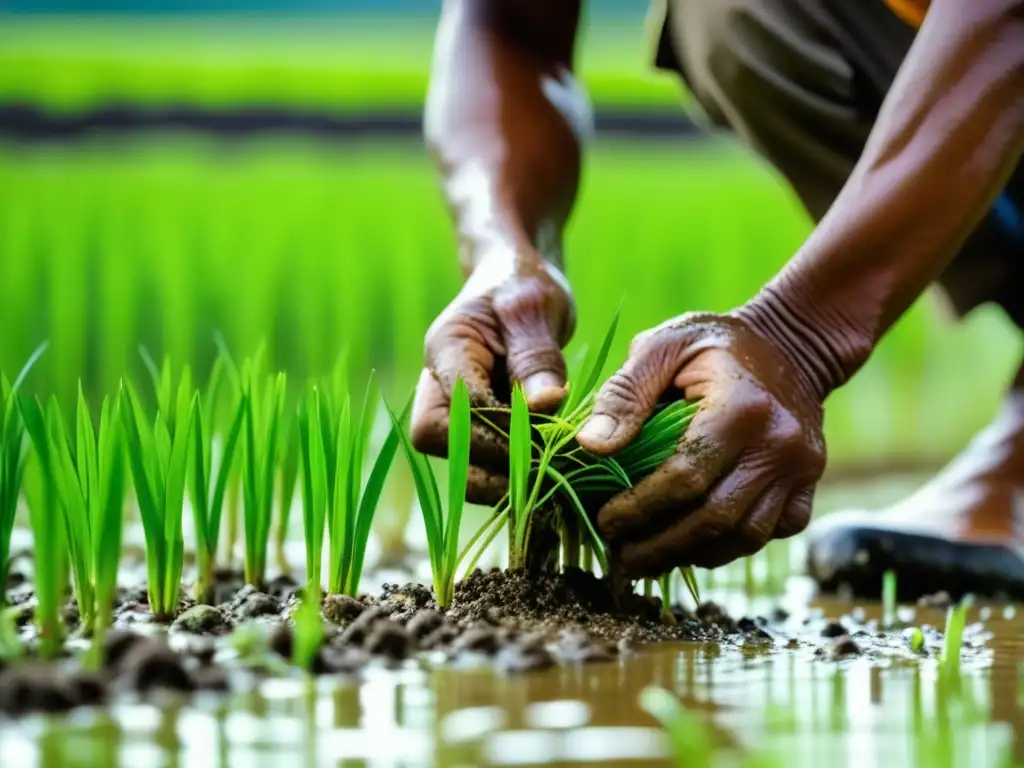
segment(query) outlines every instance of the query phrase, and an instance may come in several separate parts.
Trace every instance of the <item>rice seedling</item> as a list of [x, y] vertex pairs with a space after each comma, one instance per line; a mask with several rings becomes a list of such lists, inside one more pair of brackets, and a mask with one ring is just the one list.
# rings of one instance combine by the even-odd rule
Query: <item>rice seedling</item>
[[327, 525], [330, 539], [330, 554], [329, 591], [334, 594], [357, 595], [371, 530], [387, 477], [398, 448], [398, 429], [394, 424], [384, 441], [365, 482], [362, 475], [379, 402], [376, 383], [372, 375], [360, 408], [356, 413], [349, 393], [336, 380], [333, 396], [319, 402], [319, 431], [324, 447], [324, 471], [312, 476], [312, 480], [322, 488], [318, 495], [326, 506]]
[[63, 416], [55, 400], [51, 402], [47, 415], [48, 435], [39, 439], [49, 439], [55, 477], [54, 484], [59, 493], [82, 632], [88, 634], [94, 631], [101, 636], [110, 623], [115, 599], [124, 520], [125, 480], [124, 444], [119, 411], [120, 401], [103, 398], [98, 433], [94, 428], [84, 395], [80, 387], [76, 410], [74, 443], [66, 431]]
[[301, 485], [303, 524], [306, 559], [306, 593], [320, 592], [327, 491], [327, 472], [321, 424], [322, 420], [321, 395], [318, 388], [311, 386], [299, 401], [298, 427], [301, 462]]
[[223, 441], [217, 465], [213, 464], [217, 425], [225, 384], [232, 385], [225, 380], [225, 357], [219, 356], [215, 362], [205, 394], [194, 393], [190, 415], [193, 433], [192, 466], [190, 476], [190, 492], [196, 537], [197, 577], [194, 596], [198, 602], [210, 602], [213, 594], [215, 564], [218, 551], [222, 518], [228, 484], [233, 470], [244, 417], [244, 402], [231, 389], [226, 400], [230, 420]]
[[918, 654], [923, 653], [925, 646], [925, 640], [923, 632], [920, 627], [913, 627], [910, 631], [908, 638], [908, 642], [911, 652]]
[[893, 626], [896, 620], [897, 607], [896, 578], [896, 573], [892, 570], [887, 570], [883, 575], [882, 595], [883, 609], [883, 626], [887, 628]]
[[959, 674], [964, 630], [966, 625], [967, 613], [971, 600], [966, 596], [956, 605], [948, 608], [944, 640], [939, 664], [940, 672], [949, 677], [955, 677]]
[[[563, 532], [582, 525], [589, 538], [583, 545], [597, 561], [604, 573], [616, 578], [616, 570], [610, 562], [583, 499], [621, 492], [652, 472], [674, 453], [685, 430], [699, 407], [696, 403], [677, 401], [661, 406], [652, 416], [632, 443], [613, 457], [597, 457], [585, 451], [576, 441], [576, 435], [592, 412], [596, 386], [612, 345], [619, 320], [617, 311], [597, 352], [588, 355], [579, 375], [571, 380], [567, 398], [554, 416], [534, 415], [532, 424], [524, 393], [518, 385], [513, 387], [511, 409], [477, 409], [475, 414], [509, 441], [509, 492], [496, 508], [494, 529], [482, 538], [481, 547], [489, 545], [502, 521], [507, 521], [510, 533], [510, 568], [528, 567], [531, 535], [536, 524], [550, 525], [545, 518], [550, 504], [557, 504], [561, 519], [554, 522]], [[504, 410], [511, 423], [507, 431], [493, 418], [495, 410]], [[683, 569], [685, 582], [697, 601], [696, 584], [689, 569]], [[578, 554], [570, 552], [562, 561], [567, 565], [578, 563]]]
[[318, 589], [308, 590], [304, 592], [301, 602], [293, 614], [295, 625], [292, 654], [292, 662], [302, 670], [311, 671], [317, 655], [324, 641], [325, 633], [323, 622], [320, 612], [320, 593]]
[[155, 418], [151, 425], [130, 380], [123, 382], [119, 392], [121, 420], [124, 428], [130, 468], [146, 540], [147, 588], [151, 612], [159, 620], [169, 620], [177, 610], [183, 562], [183, 542], [182, 521], [184, 497], [192, 440], [193, 391], [190, 370], [184, 367], [175, 396], [169, 364], [165, 366], [158, 380], [158, 404]]
[[403, 449], [412, 472], [425, 526], [436, 602], [442, 607], [450, 606], [454, 593], [456, 571], [467, 551], [459, 552], [459, 538], [468, 478], [471, 429], [471, 412], [468, 390], [460, 377], [454, 386], [451, 400], [448, 439], [448, 476], [447, 513], [444, 507], [436, 479], [427, 457], [414, 449], [398, 417], [389, 409], [394, 430], [400, 437]]
[[639, 702], [641, 708], [658, 721], [667, 732], [671, 754], [677, 765], [692, 768], [712, 768], [714, 755], [714, 744], [709, 730], [705, 724], [685, 708], [677, 697], [662, 687], [651, 685], [641, 691]]
[[291, 514], [300, 468], [300, 442], [296, 431], [298, 427], [294, 415], [286, 409], [282, 432], [282, 439], [285, 452], [281, 468], [281, 476], [277, 506], [279, 511], [274, 539], [275, 551], [275, 565], [281, 574], [290, 574], [291, 568], [286, 552], [286, 546], [290, 531]]
[[59, 491], [57, 485], [58, 468], [47, 435], [47, 418], [61, 418], [55, 400], [51, 400], [46, 410], [37, 397], [18, 399], [24, 424], [35, 448], [35, 472], [26, 474], [26, 492], [29, 508], [29, 520], [33, 535], [34, 575], [34, 586], [37, 603], [34, 614], [40, 642], [40, 655], [45, 658], [53, 657], [62, 646], [65, 630], [61, 617], [61, 605], [66, 579], [65, 563], [66, 549], [65, 533], [61, 518]]
[[32, 354], [12, 384], [0, 372], [0, 610], [5, 605], [6, 589], [10, 552], [10, 545], [27, 458], [28, 445], [25, 440], [25, 428], [16, 398], [22, 382], [46, 348], [45, 343]]
[[262, 371], [262, 354], [245, 361], [241, 373], [244, 426], [242, 475], [243, 497], [243, 522], [245, 534], [244, 574], [246, 583], [261, 588], [265, 582], [267, 553], [273, 514], [275, 480], [281, 448], [281, 425], [285, 403], [287, 376], [282, 371], [270, 377]]
[[0, 608], [0, 662], [9, 662], [18, 660], [25, 655], [25, 648], [19, 635], [16, 620], [17, 609], [11, 608]]

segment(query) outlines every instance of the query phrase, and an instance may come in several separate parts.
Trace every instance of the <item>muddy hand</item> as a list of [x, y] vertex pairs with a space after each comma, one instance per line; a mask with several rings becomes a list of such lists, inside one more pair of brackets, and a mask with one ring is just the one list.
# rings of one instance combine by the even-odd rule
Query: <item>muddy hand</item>
[[751, 327], [740, 315], [683, 315], [636, 337], [625, 365], [599, 390], [594, 412], [579, 435], [580, 444], [596, 454], [610, 455], [629, 444], [665, 394], [677, 392], [687, 399], [700, 400], [700, 406], [675, 455], [650, 476], [603, 505], [597, 523], [631, 577], [655, 577], [676, 566], [716, 567], [759, 550], [771, 539], [790, 536], [803, 530], [809, 521], [814, 488], [825, 465], [821, 399], [799, 365]]
[[[460, 377], [465, 381], [473, 407], [483, 408], [508, 405], [512, 384], [521, 383], [532, 411], [553, 412], [565, 395], [566, 374], [562, 348], [573, 332], [574, 310], [567, 283], [556, 268], [537, 259], [484, 259], [470, 276], [459, 295], [433, 323], [426, 337], [426, 364], [417, 387], [412, 417], [412, 438], [417, 449], [441, 457], [447, 452], [449, 397], [455, 382]], [[507, 487], [507, 444], [495, 433], [474, 420], [471, 453], [472, 468], [467, 498], [475, 503], [496, 503]]]

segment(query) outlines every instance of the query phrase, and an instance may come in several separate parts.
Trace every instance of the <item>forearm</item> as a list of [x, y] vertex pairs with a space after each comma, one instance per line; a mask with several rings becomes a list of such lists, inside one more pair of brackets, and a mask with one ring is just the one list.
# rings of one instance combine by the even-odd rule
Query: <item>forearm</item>
[[935, 0], [887, 98], [861, 158], [835, 203], [797, 255], [743, 312], [811, 370], [813, 385], [824, 394], [843, 383], [862, 365], [879, 339], [950, 262], [985, 213], [1019, 161], [1024, 143], [1024, 4], [1018, 0]]
[[436, 159], [457, 230], [464, 270], [469, 274], [483, 259], [545, 260], [562, 267], [562, 230], [574, 205], [580, 172], [581, 141], [589, 126], [589, 108], [572, 75], [573, 44], [579, 15], [579, 0], [446, 0], [437, 34], [425, 119], [426, 137]]

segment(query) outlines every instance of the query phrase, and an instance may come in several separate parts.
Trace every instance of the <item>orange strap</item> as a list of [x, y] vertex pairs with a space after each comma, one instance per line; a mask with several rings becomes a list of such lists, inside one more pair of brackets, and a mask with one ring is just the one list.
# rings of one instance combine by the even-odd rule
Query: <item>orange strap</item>
[[907, 23], [915, 27], [919, 27], [923, 23], [927, 9], [929, 4], [929, 0], [885, 0], [889, 6], [897, 16]]

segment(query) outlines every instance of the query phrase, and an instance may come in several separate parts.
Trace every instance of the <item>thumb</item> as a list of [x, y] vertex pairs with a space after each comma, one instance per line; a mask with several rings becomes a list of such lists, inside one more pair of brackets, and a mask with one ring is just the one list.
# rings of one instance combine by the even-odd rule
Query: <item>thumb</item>
[[502, 301], [496, 308], [503, 327], [506, 352], [506, 362], [510, 383], [520, 382], [531, 411], [540, 412], [553, 412], [564, 398], [566, 391], [566, 366], [560, 345], [548, 317], [543, 300], [532, 300], [529, 292], [522, 292], [513, 301]]
[[596, 396], [593, 411], [577, 435], [578, 442], [587, 450], [597, 455], [610, 455], [626, 447], [639, 433], [665, 391], [669, 388], [683, 362], [686, 348], [686, 335], [667, 328], [666, 332], [641, 335], [641, 344], [634, 344], [629, 357], [620, 369], [602, 385]]

